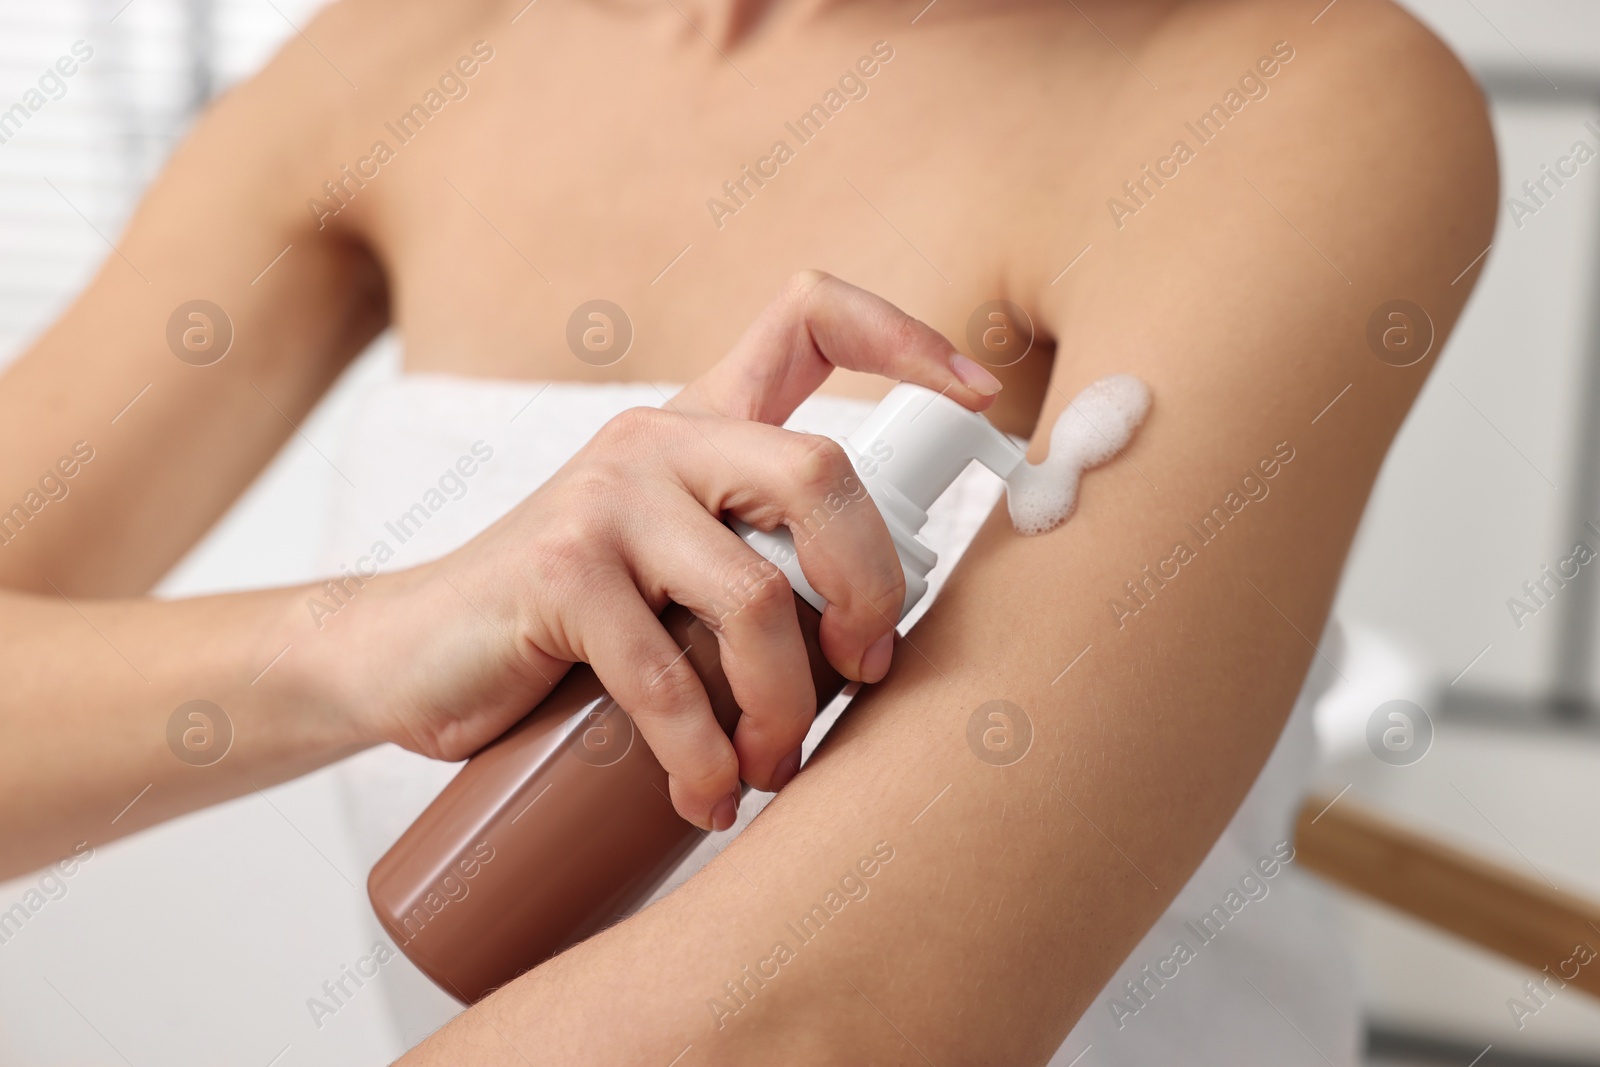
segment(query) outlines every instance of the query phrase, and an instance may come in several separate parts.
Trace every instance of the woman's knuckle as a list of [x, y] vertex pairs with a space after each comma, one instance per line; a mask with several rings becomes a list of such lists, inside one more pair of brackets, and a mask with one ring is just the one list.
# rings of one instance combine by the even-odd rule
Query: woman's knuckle
[[579, 589], [591, 582], [597, 571], [595, 556], [595, 538], [585, 526], [574, 518], [565, 518], [544, 532], [533, 547], [533, 556], [538, 575], [544, 584], [566, 590]]
[[891, 350], [907, 351], [917, 346], [923, 340], [925, 327], [916, 319], [896, 309], [887, 312], [887, 321], [882, 325], [887, 348]]
[[792, 468], [803, 487], [824, 492], [839, 488], [852, 472], [853, 468], [843, 447], [837, 442], [825, 436], [802, 434], [795, 447], [796, 455]]
[[712, 610], [703, 621], [715, 633], [722, 636], [734, 622], [754, 622], [758, 628], [766, 629], [779, 606], [788, 604], [790, 593], [788, 581], [776, 565], [764, 559], [755, 559], [730, 567], [721, 579], [720, 587], [713, 596]]
[[751, 612], [754, 619], [767, 622], [784, 611], [791, 610], [792, 592], [787, 577], [773, 564], [764, 560], [759, 563], [742, 568], [740, 577], [744, 587], [740, 590], [743, 606]]
[[795, 302], [803, 303], [808, 300], [816, 290], [832, 279], [832, 275], [820, 270], [808, 268], [797, 271], [791, 275], [786, 284], [786, 292]]
[[633, 475], [625, 467], [607, 462], [590, 462], [572, 468], [565, 476], [559, 504], [546, 519], [546, 538], [552, 542], [574, 550], [595, 546], [615, 544], [619, 518], [637, 496], [639, 488]]
[[645, 407], [634, 407], [620, 412], [606, 423], [596, 435], [596, 441], [613, 446], [627, 446], [651, 439], [660, 434], [660, 422], [659, 417], [662, 413], [657, 409]]
[[677, 714], [688, 710], [697, 701], [699, 682], [683, 651], [675, 654], [664, 652], [646, 655], [642, 660], [640, 679], [647, 706], [645, 710], [663, 714]]
[[625, 478], [624, 471], [611, 463], [592, 460], [573, 467], [565, 481], [565, 487], [572, 499], [570, 504], [577, 510], [599, 510], [598, 505], [604, 505], [620, 487]]

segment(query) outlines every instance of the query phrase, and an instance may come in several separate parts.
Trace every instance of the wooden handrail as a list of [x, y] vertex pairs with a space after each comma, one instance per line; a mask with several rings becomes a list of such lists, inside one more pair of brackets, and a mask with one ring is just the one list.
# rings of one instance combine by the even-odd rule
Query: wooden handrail
[[1313, 796], [1301, 808], [1296, 827], [1296, 861], [1339, 884], [1528, 967], [1549, 973], [1590, 995], [1600, 996], [1600, 903], [1561, 890], [1397, 824], [1345, 799], [1333, 803], [1329, 798]]

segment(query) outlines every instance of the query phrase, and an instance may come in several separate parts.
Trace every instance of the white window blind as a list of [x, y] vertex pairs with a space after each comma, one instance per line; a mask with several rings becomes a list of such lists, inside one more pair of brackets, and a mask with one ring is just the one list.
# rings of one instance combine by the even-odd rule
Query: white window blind
[[284, 39], [305, 25], [322, 0], [0, 0], [0, 367], [11, 360], [29, 340], [48, 325], [111, 249], [140, 195], [207, 99], [263, 64]]

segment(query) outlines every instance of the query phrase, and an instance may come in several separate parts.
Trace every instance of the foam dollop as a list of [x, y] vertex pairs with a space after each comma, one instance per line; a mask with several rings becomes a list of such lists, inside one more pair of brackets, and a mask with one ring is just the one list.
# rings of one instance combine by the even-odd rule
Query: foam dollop
[[1078, 485], [1083, 472], [1107, 462], [1128, 444], [1147, 414], [1151, 404], [1150, 390], [1142, 380], [1130, 375], [1114, 375], [1097, 380], [1079, 393], [1059, 416], [1051, 432], [1048, 458], [1038, 464], [1022, 463], [1007, 479], [1008, 510], [1018, 534], [1035, 535], [1054, 529], [1070, 517], [1076, 505]]

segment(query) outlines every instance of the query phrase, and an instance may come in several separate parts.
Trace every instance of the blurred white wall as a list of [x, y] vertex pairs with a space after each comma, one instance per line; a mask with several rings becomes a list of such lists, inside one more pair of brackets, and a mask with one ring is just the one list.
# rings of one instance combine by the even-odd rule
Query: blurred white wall
[[[1350, 628], [1404, 662], [1404, 670], [1352, 700], [1336, 733], [1348, 737], [1384, 699], [1411, 698], [1435, 715], [1438, 733], [1425, 759], [1399, 768], [1377, 760], [1357, 734], [1330, 756], [1324, 784], [1420, 828], [1493, 857], [1528, 876], [1600, 899], [1600, 731], [1542, 726], [1528, 711], [1556, 685], [1562, 612], [1576, 585], [1518, 628], [1506, 604], [1541, 568], [1567, 556], [1579, 534], [1569, 510], [1574, 493], [1585, 353], [1595, 346], [1597, 264], [1600, 260], [1600, 161], [1592, 162], [1519, 228], [1504, 201], [1581, 139], [1600, 145], [1584, 121], [1600, 123], [1600, 5], [1574, 0], [1406, 0], [1490, 85], [1500, 153], [1502, 204], [1498, 230], [1476, 293], [1385, 465], [1342, 585], [1335, 612]], [[1600, 1064], [1600, 1005], [1569, 988], [1518, 1027], [1507, 1004], [1530, 974], [1387, 911], [1345, 896], [1360, 958], [1365, 1001], [1376, 1025], [1452, 1040], [1463, 1048], [1462, 1065], [1491, 1043], [1485, 1065], [1511, 1054], [1561, 1056]], [[1468, 700], [1496, 709], [1505, 728], [1450, 717], [1450, 708]]]

